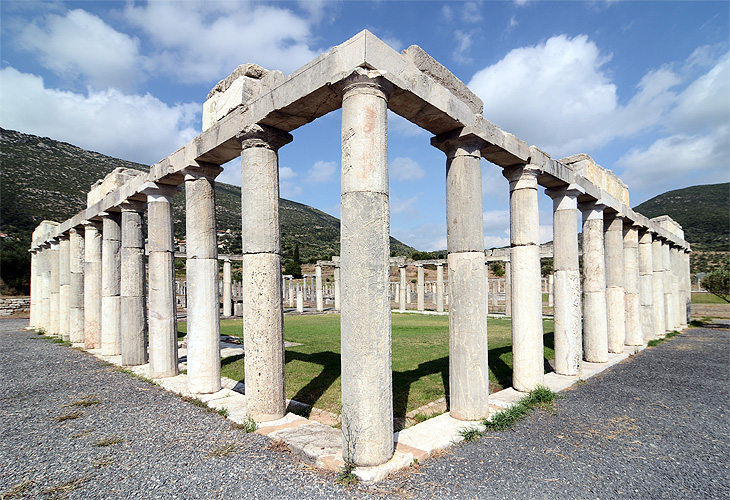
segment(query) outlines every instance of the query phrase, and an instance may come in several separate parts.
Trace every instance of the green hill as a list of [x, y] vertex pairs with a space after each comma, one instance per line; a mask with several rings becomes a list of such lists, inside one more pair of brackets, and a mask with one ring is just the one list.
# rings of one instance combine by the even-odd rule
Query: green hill
[[[44, 219], [60, 221], [65, 220], [86, 207], [86, 194], [93, 183], [119, 166], [148, 172], [148, 166], [119, 159], [88, 151], [66, 143], [0, 128], [0, 232], [12, 236], [3, 240], [2, 273], [4, 279], [8, 268], [10, 240], [20, 239], [20, 244], [28, 248], [33, 229]], [[280, 198], [280, 217], [282, 232], [282, 254], [285, 261], [293, 257], [294, 249], [298, 246], [302, 262], [317, 259], [327, 259], [339, 253], [340, 220], [312, 207]], [[217, 223], [219, 230], [230, 230], [231, 237], [223, 240], [224, 251], [240, 252], [241, 243], [240, 188], [232, 185], [216, 183]], [[180, 240], [185, 238], [184, 191], [174, 197], [175, 233]], [[416, 250], [391, 237], [391, 252], [396, 255], [410, 255]]]
[[703, 251], [730, 251], [730, 182], [721, 184], [699, 185], [671, 191], [659, 195], [633, 208], [650, 219], [661, 215], [668, 215], [682, 226], [685, 233], [685, 239], [692, 244], [692, 250]]

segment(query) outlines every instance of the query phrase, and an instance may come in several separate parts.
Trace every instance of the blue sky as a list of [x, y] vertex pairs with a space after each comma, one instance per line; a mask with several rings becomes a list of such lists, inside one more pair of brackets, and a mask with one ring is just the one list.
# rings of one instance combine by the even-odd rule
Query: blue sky
[[[202, 104], [209, 90], [241, 63], [253, 62], [288, 74], [318, 55], [366, 28], [399, 51], [418, 44], [453, 72], [484, 100], [484, 117], [557, 158], [585, 152], [628, 183], [633, 206], [665, 191], [698, 184], [726, 182], [730, 179], [730, 4], [726, 1], [620, 1], [558, 2], [533, 0], [468, 2], [348, 1], [255, 2], [251, 1], [122, 2], [0, 1], [0, 126], [60, 140], [102, 153], [147, 164], [158, 162], [200, 132]], [[391, 113], [389, 123], [391, 231], [394, 236], [421, 250], [445, 249], [444, 154], [429, 145], [430, 134]], [[281, 196], [339, 215], [340, 116], [336, 111], [292, 133], [295, 141], [280, 150]], [[497, 167], [483, 160], [484, 231], [486, 247], [508, 245], [508, 184]], [[541, 238], [551, 240], [551, 200], [540, 195]], [[240, 164], [228, 163], [218, 180], [240, 185]]]

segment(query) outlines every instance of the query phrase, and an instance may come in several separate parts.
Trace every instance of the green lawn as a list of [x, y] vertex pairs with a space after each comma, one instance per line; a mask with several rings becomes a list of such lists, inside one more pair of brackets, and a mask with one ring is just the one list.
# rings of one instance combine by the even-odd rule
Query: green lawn
[[691, 303], [696, 304], [729, 304], [718, 297], [714, 294], [701, 292], [699, 293], [693, 292], [691, 296]]
[[[413, 314], [393, 314], [392, 319], [394, 417], [403, 417], [407, 412], [445, 396], [448, 390], [448, 317]], [[285, 316], [285, 340], [304, 345], [286, 348], [286, 393], [289, 398], [339, 414], [341, 388], [340, 383], [340, 315], [323, 315]], [[511, 386], [512, 358], [510, 320], [488, 318], [490, 379], [492, 391]], [[223, 359], [222, 374], [235, 380], [244, 380], [243, 356]], [[544, 320], [545, 360], [554, 358], [553, 321]], [[222, 320], [221, 334], [241, 336], [242, 320]], [[185, 332], [186, 323], [179, 323], [179, 330]]]

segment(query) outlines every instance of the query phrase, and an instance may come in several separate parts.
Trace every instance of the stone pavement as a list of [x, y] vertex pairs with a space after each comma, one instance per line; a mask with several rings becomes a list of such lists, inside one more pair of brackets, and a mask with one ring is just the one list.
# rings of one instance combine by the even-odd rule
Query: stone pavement
[[[477, 443], [459, 445], [378, 484], [345, 489], [333, 483], [333, 474], [311, 469], [286, 454], [269, 450], [272, 441], [234, 429], [216, 414], [206, 413], [153, 386], [120, 373], [85, 354], [52, 344], [49, 340], [21, 330], [23, 322], [8, 319], [0, 322], [0, 375], [2, 379], [0, 414], [0, 497], [14, 486], [25, 484], [26, 497], [46, 498], [51, 488], [71, 488], [69, 498], [117, 498], [121, 495], [167, 498], [186, 497], [306, 498], [403, 494], [421, 498], [555, 498], [721, 498], [728, 493], [729, 393], [728, 388], [729, 331], [725, 329], [693, 329], [568, 390], [554, 413], [536, 412], [509, 432], [488, 434]], [[443, 427], [436, 417], [421, 428], [421, 444], [441, 434], [428, 431], [429, 426]], [[67, 406], [86, 397], [101, 402], [88, 407]], [[97, 446], [106, 436], [122, 440], [106, 448]], [[398, 440], [402, 453], [408, 432], [403, 431]], [[78, 410], [79, 419], [56, 420]], [[294, 438], [288, 447], [297, 450]], [[337, 449], [323, 451], [336, 455]]]

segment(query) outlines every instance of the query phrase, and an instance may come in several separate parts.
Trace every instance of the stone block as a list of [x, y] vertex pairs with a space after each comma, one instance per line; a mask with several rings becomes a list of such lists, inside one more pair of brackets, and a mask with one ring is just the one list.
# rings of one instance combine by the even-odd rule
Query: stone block
[[588, 154], [579, 154], [561, 159], [560, 162], [571, 167], [576, 173], [587, 179], [620, 202], [630, 207], [628, 186], [616, 175], [610, 170], [604, 168], [599, 165]]

